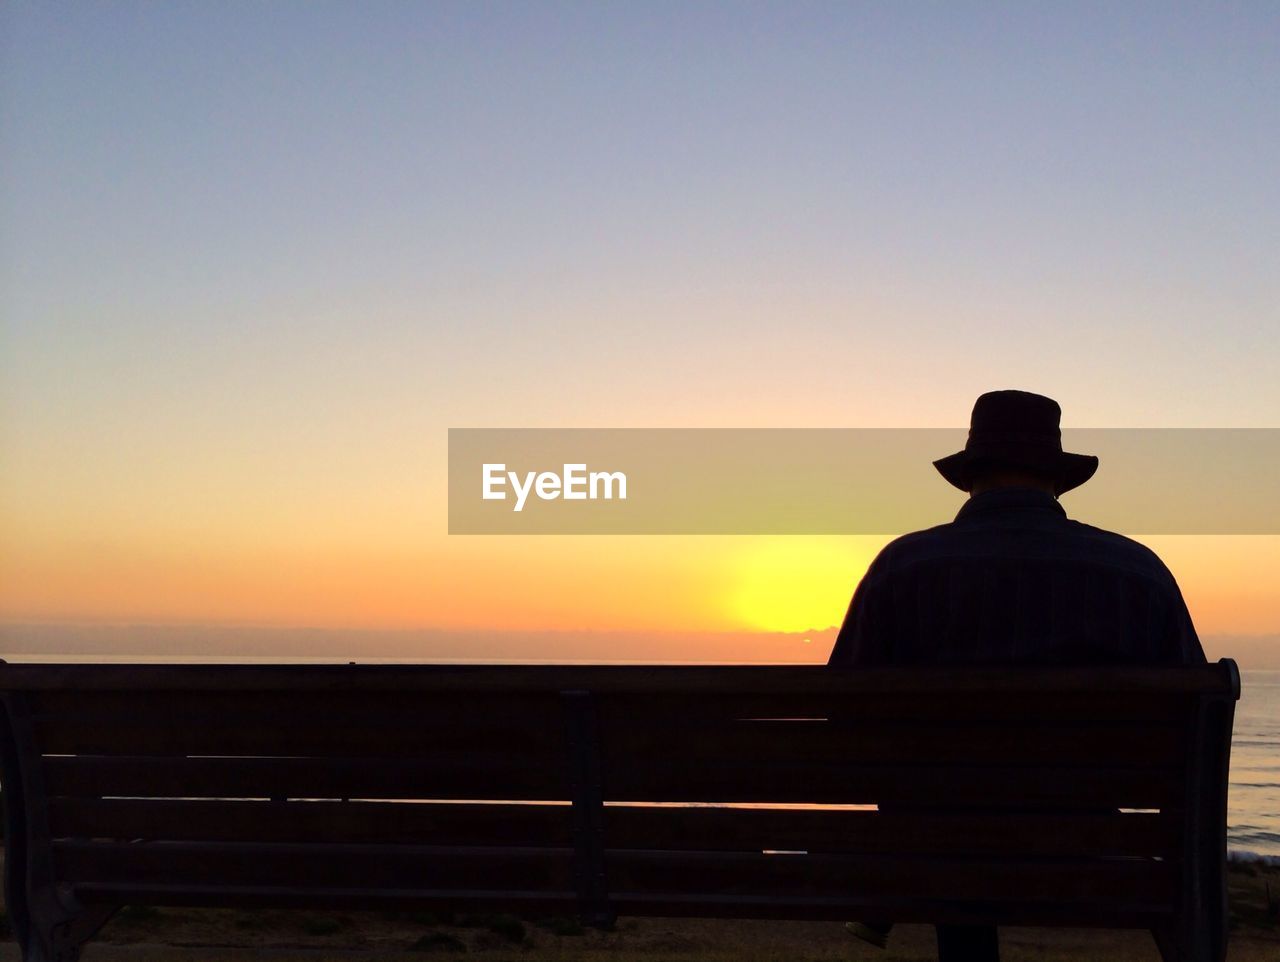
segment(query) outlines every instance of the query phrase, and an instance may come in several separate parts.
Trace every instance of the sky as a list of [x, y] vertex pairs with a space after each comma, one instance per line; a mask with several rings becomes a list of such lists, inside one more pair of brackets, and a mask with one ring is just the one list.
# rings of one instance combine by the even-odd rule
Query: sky
[[[433, 632], [507, 636], [523, 655], [557, 657], [556, 631], [631, 639], [607, 650], [646, 657], [645, 635], [686, 635], [690, 661], [719, 651], [704, 635], [799, 632], [794, 640], [745, 647], [751, 658], [814, 659], [883, 538], [469, 537], [446, 534], [446, 430], [451, 427], [932, 427], [964, 425], [975, 395], [1000, 386], [1040, 391], [1062, 402], [1065, 427], [1280, 427], [1280, 10], [1274, 4], [310, 3], [8, 4], [0, 11], [0, 646], [48, 645], [58, 625], [127, 647], [119, 626], [172, 626], [173, 655], [208, 652], [239, 631], [347, 631], [353, 656], [377, 646], [369, 631], [418, 632], [427, 657]], [[1280, 656], [1280, 538], [1147, 538], [1175, 572], [1212, 655], [1238, 643]]]

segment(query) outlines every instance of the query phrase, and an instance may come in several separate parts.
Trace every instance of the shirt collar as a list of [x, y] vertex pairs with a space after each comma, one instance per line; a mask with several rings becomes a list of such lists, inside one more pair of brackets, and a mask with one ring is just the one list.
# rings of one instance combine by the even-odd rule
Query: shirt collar
[[972, 496], [961, 508], [956, 517], [956, 521], [1012, 511], [1027, 511], [1049, 514], [1062, 518], [1066, 517], [1065, 511], [1054, 497], [1046, 492], [1030, 488], [1010, 487], [995, 489]]

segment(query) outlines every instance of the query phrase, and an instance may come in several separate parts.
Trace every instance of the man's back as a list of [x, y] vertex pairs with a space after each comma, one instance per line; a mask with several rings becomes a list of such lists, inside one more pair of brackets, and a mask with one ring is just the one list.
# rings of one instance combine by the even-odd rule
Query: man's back
[[[1204, 655], [1175, 579], [1153, 552], [1128, 538], [1069, 520], [1055, 498], [1087, 482], [1098, 468], [1098, 457], [1062, 450], [1059, 405], [1049, 397], [1016, 390], [987, 392], [976, 400], [964, 449], [933, 462], [944, 479], [970, 496], [954, 522], [901, 537], [882, 550], [857, 588], [828, 663], [837, 666], [960, 664], [1168, 664], [1204, 662]], [[940, 962], [998, 962], [998, 941], [995, 926], [937, 926]], [[856, 936], [883, 946], [892, 927], [888, 920], [849, 923]]]
[[1183, 663], [1204, 662], [1204, 655], [1175, 580], [1151, 550], [1124, 537], [1070, 520], [1051, 494], [1027, 488], [1001, 488], [972, 496], [952, 523], [901, 537], [882, 550], [859, 586], [830, 657], [830, 665], [918, 664]]

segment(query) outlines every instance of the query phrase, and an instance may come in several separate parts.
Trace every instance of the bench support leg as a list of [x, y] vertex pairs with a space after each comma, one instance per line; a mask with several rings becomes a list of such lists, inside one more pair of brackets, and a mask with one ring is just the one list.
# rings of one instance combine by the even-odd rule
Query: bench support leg
[[117, 910], [118, 906], [81, 906], [73, 899], [56, 896], [51, 893], [46, 897], [35, 901], [26, 926], [27, 938], [22, 948], [24, 962], [77, 962], [84, 943], [94, 936]]
[[593, 697], [589, 691], [569, 690], [560, 692], [566, 715], [569, 750], [575, 854], [574, 858], [579, 900], [579, 913], [584, 924], [604, 930], [611, 930], [617, 917], [609, 903], [605, 869], [602, 779], [598, 740], [598, 728]]
[[996, 926], [950, 925], [936, 925], [939, 962], [999, 962], [998, 934]]
[[1184, 922], [1174, 924], [1162, 929], [1152, 929], [1152, 933], [1163, 962], [1222, 962], [1223, 956], [1222, 947], [1215, 945], [1208, 935], [1209, 924], [1189, 925]]
[[1152, 928], [1151, 933], [1163, 962], [1179, 962], [1179, 957], [1177, 952], [1175, 936], [1172, 928]]

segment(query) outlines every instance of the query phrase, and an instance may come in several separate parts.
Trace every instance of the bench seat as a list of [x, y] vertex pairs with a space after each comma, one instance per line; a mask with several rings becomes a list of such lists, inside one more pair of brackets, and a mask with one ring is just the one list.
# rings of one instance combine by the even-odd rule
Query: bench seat
[[499, 910], [537, 916], [576, 914], [597, 925], [628, 915], [1134, 927], [1153, 929], [1167, 960], [1218, 962], [1225, 952], [1225, 805], [1231, 730], [1240, 674], [1228, 661], [1188, 668], [845, 670], [813, 667], [226, 665], [0, 664], [6, 904], [26, 960], [67, 962], [122, 904]]

